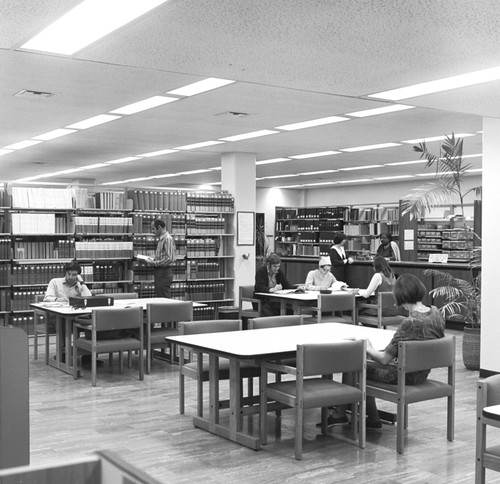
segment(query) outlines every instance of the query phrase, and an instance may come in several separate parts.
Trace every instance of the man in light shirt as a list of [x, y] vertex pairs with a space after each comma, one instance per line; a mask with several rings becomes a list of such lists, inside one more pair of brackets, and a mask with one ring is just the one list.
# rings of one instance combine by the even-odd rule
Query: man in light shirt
[[70, 297], [82, 296], [86, 297], [91, 296], [91, 293], [81, 277], [81, 266], [76, 262], [72, 262], [65, 265], [65, 277], [55, 278], [50, 281], [44, 298], [44, 302], [64, 302], [68, 303]]

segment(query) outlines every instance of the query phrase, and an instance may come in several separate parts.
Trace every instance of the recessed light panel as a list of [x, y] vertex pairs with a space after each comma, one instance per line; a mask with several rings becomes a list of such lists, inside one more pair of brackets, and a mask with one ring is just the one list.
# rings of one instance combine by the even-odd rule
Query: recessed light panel
[[66, 128], [77, 129], [86, 129], [102, 124], [116, 120], [121, 118], [121, 116], [110, 115], [108, 114], [101, 114], [73, 124], [66, 126]]
[[231, 136], [223, 138], [219, 138], [221, 139], [219, 140], [232, 142], [237, 141], [254, 138], [264, 136], [280, 133], [278, 131], [266, 130], [259, 130], [257, 131], [251, 132], [238, 135]]
[[320, 152], [305, 154], [290, 156], [290, 158], [295, 159], [305, 159], [319, 157], [339, 154], [342, 152], [336, 151], [323, 151], [325, 152]]
[[370, 150], [386, 148], [391, 147], [401, 146], [401, 144], [399, 143], [383, 143], [379, 144], [370, 145], [341, 149], [342, 152], [356, 152]]
[[111, 113], [125, 115], [129, 115], [144, 111], [156, 107], [173, 102], [178, 100], [178, 98], [175, 98], [163, 96], [153, 96], [153, 97], [127, 105], [109, 112]]
[[317, 126], [335, 123], [349, 120], [349, 118], [342, 117], [336, 116], [331, 116], [329, 117], [321, 118], [313, 120], [295, 123], [276, 127], [275, 129], [278, 129], [288, 131], [298, 130]]
[[234, 80], [230, 80], [217, 78], [208, 78], [201, 81], [196, 82], [180, 88], [172, 90], [167, 92], [167, 94], [182, 96], [191, 96], [231, 84], [235, 82]]

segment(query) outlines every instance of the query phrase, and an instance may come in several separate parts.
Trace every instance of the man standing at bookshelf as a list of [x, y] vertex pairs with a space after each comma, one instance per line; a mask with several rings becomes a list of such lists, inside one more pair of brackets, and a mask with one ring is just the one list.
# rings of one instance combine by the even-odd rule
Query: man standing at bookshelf
[[175, 261], [175, 243], [173, 239], [166, 229], [166, 225], [164, 221], [160, 219], [155, 219], [151, 225], [151, 230], [159, 239], [154, 258], [146, 260], [146, 264], [154, 266], [154, 280], [156, 296], [161, 297], [170, 298], [171, 294], [171, 285], [173, 278], [173, 265]]

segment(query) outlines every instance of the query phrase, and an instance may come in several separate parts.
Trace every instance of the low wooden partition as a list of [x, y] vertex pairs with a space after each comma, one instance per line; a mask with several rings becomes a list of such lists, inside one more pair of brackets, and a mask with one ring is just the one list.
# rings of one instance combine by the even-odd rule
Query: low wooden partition
[[49, 484], [60, 483], [83, 484], [161, 484], [157, 480], [140, 471], [112, 453], [107, 451], [98, 451], [92, 456], [56, 465], [15, 467], [7, 470], [0, 471], [0, 484]]

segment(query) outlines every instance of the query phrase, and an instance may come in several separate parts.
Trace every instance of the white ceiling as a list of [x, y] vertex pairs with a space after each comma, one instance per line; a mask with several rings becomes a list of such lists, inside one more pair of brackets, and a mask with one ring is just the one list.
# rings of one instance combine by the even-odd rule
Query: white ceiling
[[[19, 46], [79, 2], [71, 0], [4, 0], [0, 1], [0, 148], [117, 108], [210, 77], [233, 79], [236, 83], [12, 153], [0, 157], [1, 180], [8, 181], [184, 145], [317, 118], [384, 106], [385, 102], [366, 98], [369, 94], [500, 65], [500, 1], [491, 0], [172, 0], [70, 57], [24, 52]], [[43, 180], [53, 182], [94, 181], [100, 183], [220, 166], [220, 153], [232, 151], [254, 152], [258, 160], [343, 148], [464, 132], [476, 133], [482, 129], [482, 116], [500, 117], [500, 81], [404, 100], [416, 109], [279, 134], [155, 157]], [[417, 158], [409, 144], [398, 147], [257, 166], [257, 177], [280, 175], [413, 160]], [[423, 164], [262, 180], [256, 186], [265, 187], [422, 173]], [[220, 170], [207, 173], [129, 183], [135, 186], [183, 186], [220, 181]], [[44, 100], [13, 96], [22, 89], [51, 92], [55, 95]], [[480, 134], [464, 140], [466, 154], [482, 153]], [[482, 166], [480, 157], [469, 160], [474, 168]], [[244, 118], [221, 113], [231, 112], [249, 113]]]

